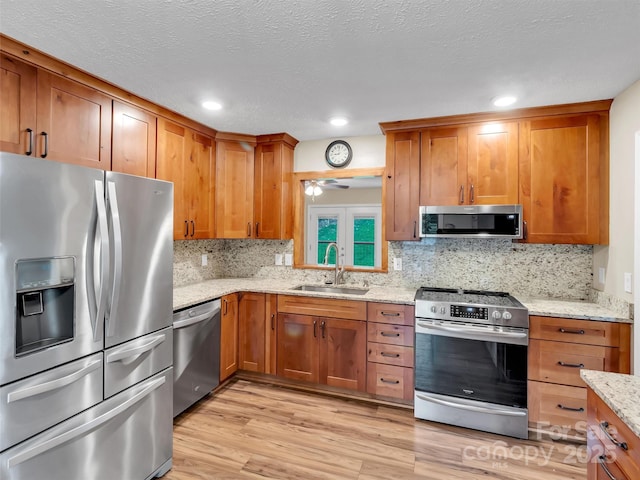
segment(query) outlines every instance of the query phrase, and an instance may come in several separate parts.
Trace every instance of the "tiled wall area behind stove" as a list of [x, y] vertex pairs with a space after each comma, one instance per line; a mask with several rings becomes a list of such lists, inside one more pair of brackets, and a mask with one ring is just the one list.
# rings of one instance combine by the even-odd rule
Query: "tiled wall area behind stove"
[[[528, 296], [573, 299], [591, 299], [593, 247], [584, 245], [554, 245], [520, 244], [506, 240], [424, 239], [420, 242], [389, 242], [389, 265], [393, 266], [393, 258], [402, 257], [403, 271], [390, 270], [387, 274], [351, 272], [346, 275], [346, 283], [362, 285], [365, 280], [374, 285], [404, 286], [414, 288], [421, 286], [448, 287], [501, 291]], [[273, 278], [312, 283], [322, 283], [334, 273], [312, 269], [298, 269], [274, 265], [275, 254], [293, 253], [293, 241], [259, 240], [201, 240], [201, 241], [174, 241], [174, 285], [178, 286], [214, 278], [250, 277]], [[208, 253], [208, 266], [201, 266], [202, 253]]]

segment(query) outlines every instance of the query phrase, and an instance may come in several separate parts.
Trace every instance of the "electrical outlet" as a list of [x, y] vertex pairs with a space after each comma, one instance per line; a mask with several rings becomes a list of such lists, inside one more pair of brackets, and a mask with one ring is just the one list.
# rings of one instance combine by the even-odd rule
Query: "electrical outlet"
[[399, 271], [403, 270], [402, 269], [402, 258], [396, 257], [398, 258], [394, 258], [394, 270]]
[[605, 275], [605, 271], [606, 271], [604, 267], [600, 267], [598, 273], [598, 282], [601, 284], [605, 284], [605, 279], [606, 279]]
[[632, 293], [632, 274], [628, 272], [624, 272], [624, 291], [628, 293]]
[[293, 261], [292, 254], [288, 253], [287, 253], [284, 255], [285, 259], [285, 265], [288, 266], [292, 266]]
[[207, 254], [202, 254], [201, 259], [201, 265], [203, 266], [207, 266], [208, 264], [208, 258]]
[[278, 266], [282, 266], [283, 264], [283, 255], [281, 254], [275, 254], [275, 265]]

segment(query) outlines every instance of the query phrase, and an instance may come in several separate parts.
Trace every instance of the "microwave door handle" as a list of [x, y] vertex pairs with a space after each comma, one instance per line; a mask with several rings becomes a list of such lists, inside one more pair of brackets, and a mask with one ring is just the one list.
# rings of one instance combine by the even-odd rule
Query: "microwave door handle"
[[94, 185], [97, 210], [98, 217], [97, 222], [97, 227], [99, 231], [99, 235], [100, 256], [98, 268], [100, 272], [100, 277], [97, 295], [97, 305], [95, 317], [92, 323], [94, 338], [96, 342], [101, 340], [103, 332], [107, 298], [106, 291], [109, 275], [109, 238], [105, 199], [104, 184], [102, 180], [96, 180]]
[[37, 444], [9, 458], [7, 464], [7, 468], [12, 468], [34, 457], [42, 454], [58, 446], [70, 441], [98, 428], [100, 426], [118, 416], [137, 403], [141, 401], [155, 390], [165, 383], [166, 379], [162, 377], [149, 382], [142, 390], [127, 400], [107, 412], [88, 422], [52, 438]]
[[118, 307], [120, 290], [122, 281], [122, 269], [123, 265], [122, 252], [122, 234], [120, 222], [120, 218], [115, 183], [111, 181], [108, 184], [108, 196], [111, 218], [111, 223], [113, 231], [114, 245], [113, 252], [114, 256], [113, 269], [113, 282], [111, 288], [111, 301], [106, 336], [111, 338], [114, 334], [115, 328], [115, 322], [114, 313], [116, 313]]

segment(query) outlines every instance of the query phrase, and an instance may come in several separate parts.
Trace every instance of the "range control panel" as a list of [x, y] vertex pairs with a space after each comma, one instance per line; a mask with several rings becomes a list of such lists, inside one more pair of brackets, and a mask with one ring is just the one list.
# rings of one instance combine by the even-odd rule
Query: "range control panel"
[[488, 320], [488, 308], [484, 307], [469, 306], [459, 305], [450, 305], [450, 316], [456, 318], [464, 318], [471, 319]]

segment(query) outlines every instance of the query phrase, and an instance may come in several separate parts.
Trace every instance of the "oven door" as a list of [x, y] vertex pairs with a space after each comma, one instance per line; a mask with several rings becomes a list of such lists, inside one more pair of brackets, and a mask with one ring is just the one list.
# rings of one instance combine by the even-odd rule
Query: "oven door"
[[443, 321], [419, 318], [416, 322], [415, 362], [415, 393], [423, 392], [518, 408], [527, 408], [527, 355], [528, 333], [526, 329], [471, 324], [463, 322]]

